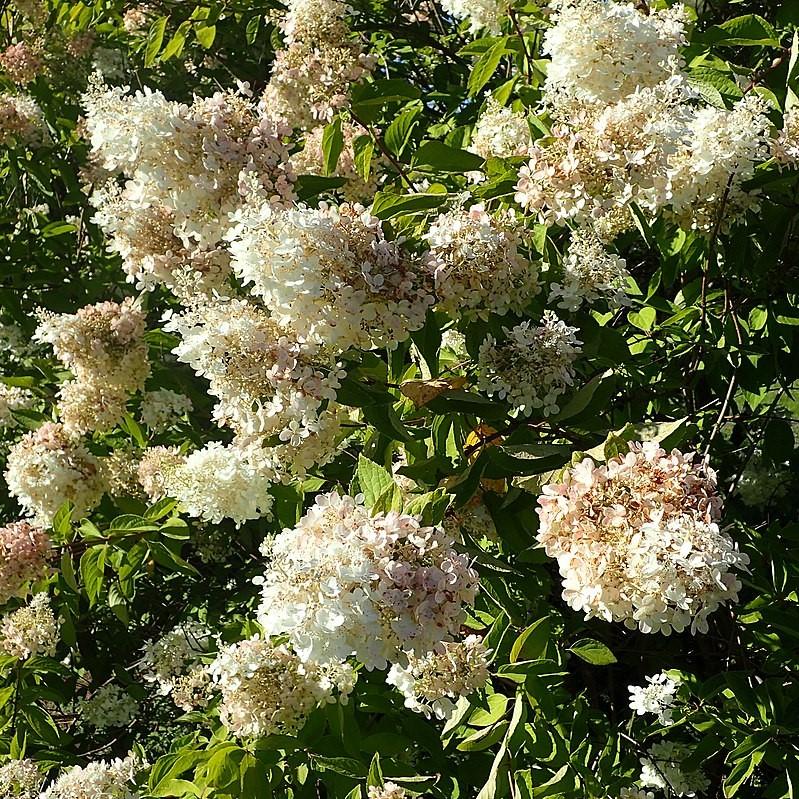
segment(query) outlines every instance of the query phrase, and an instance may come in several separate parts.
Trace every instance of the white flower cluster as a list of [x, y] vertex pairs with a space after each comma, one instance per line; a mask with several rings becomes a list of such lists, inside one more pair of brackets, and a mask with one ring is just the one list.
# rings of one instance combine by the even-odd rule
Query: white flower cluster
[[310, 712], [321, 705], [338, 701], [345, 702], [354, 685], [355, 677], [352, 669], [347, 663], [322, 665], [304, 662], [286, 646], [274, 644], [257, 636], [225, 647], [209, 667], [209, 672], [221, 693], [220, 720], [233, 734], [239, 736], [264, 736], [272, 734], [295, 734], [304, 724]]
[[663, 672], [646, 678], [648, 684], [644, 686], [628, 686], [630, 697], [629, 706], [640, 716], [648, 713], [657, 715], [659, 724], [666, 726], [673, 724], [672, 709], [678, 687], [678, 683]]
[[74, 766], [60, 775], [41, 795], [41, 799], [138, 799], [138, 792], [132, 784], [138, 773], [146, 766], [137, 756], [130, 754], [123, 759], [117, 758], [110, 761], [93, 761], [84, 766]]
[[141, 420], [152, 432], [164, 432], [193, 410], [193, 404], [189, 396], [167, 389], [158, 389], [146, 392], [142, 398], [140, 409]]
[[150, 371], [146, 344], [144, 340], [145, 315], [130, 297], [121, 303], [105, 302], [83, 307], [74, 314], [56, 315], [46, 311], [39, 311], [39, 325], [34, 335], [35, 340], [51, 344], [56, 356], [74, 375], [74, 379], [63, 384], [59, 392], [59, 406], [65, 430], [77, 434], [97, 430], [103, 431], [114, 427], [124, 415], [126, 403], [130, 395], [143, 388]]
[[425, 262], [434, 282], [438, 308], [455, 318], [461, 316], [468, 319], [476, 317], [487, 319], [490, 313], [503, 315], [509, 312], [521, 313], [540, 289], [538, 283], [538, 269], [519, 253], [518, 248], [521, 242], [519, 226], [512, 211], [503, 216], [491, 216], [481, 204], [468, 209], [462, 208], [440, 215], [424, 236], [430, 249]]
[[799, 106], [793, 106], [785, 112], [783, 119], [783, 126], [777, 138], [772, 143], [772, 154], [779, 164], [783, 166], [795, 166], [799, 160]]
[[241, 202], [242, 194], [255, 191], [268, 202], [286, 204], [292, 203], [294, 175], [288, 165], [289, 155], [283, 139], [288, 129], [259, 114], [254, 104], [241, 94], [221, 91], [208, 98], [196, 98], [191, 106], [165, 100], [161, 93], [147, 90], [129, 96], [125, 88], [108, 88], [96, 81], [84, 97], [93, 157], [104, 170], [123, 173], [129, 178], [122, 191], [111, 186], [95, 194], [92, 201], [99, 208], [95, 219], [112, 238], [111, 248], [120, 254], [129, 279], [146, 288], [163, 281], [183, 296], [221, 286], [227, 274], [226, 255], [219, 247], [231, 215]]
[[385, 781], [382, 786], [369, 786], [367, 792], [367, 799], [407, 799], [408, 794], [403, 787], [391, 781]]
[[0, 146], [7, 147], [21, 146], [26, 147], [34, 147], [42, 145], [50, 140], [50, 135], [40, 108], [32, 98], [25, 94], [4, 93], [0, 93]]
[[562, 97], [592, 102], [611, 103], [639, 88], [654, 87], [678, 72], [682, 65], [679, 48], [686, 43], [684, 28], [686, 18], [684, 8], [678, 4], [664, 10], [642, 13], [633, 3], [599, 0], [560, 0], [556, 24], [545, 33], [542, 49], [551, 59], [547, 69], [545, 88], [549, 102], [555, 102]]
[[396, 687], [405, 697], [405, 706], [428, 717], [434, 716], [440, 719], [449, 719], [455, 708], [454, 702], [461, 696], [468, 696], [484, 687], [489, 678], [488, 661], [489, 654], [478, 637], [471, 635], [461, 641], [440, 643], [437, 648], [419, 657], [412, 653], [408, 653], [408, 665], [393, 664], [387, 676], [387, 683]]
[[41, 529], [33, 526], [24, 521], [18, 521], [0, 528], [0, 603], [6, 603], [11, 597], [26, 595], [30, 583], [45, 576], [47, 572], [47, 561], [52, 551], [52, 543], [48, 535]]
[[719, 223], [726, 226], [757, 205], [757, 194], [743, 189], [742, 184], [752, 176], [755, 164], [767, 157], [769, 122], [765, 115], [765, 103], [753, 93], [743, 98], [730, 110], [707, 107], [695, 100], [677, 50], [684, 40], [682, 6], [645, 14], [629, 3], [594, 0], [565, 1], [555, 24], [545, 35], [545, 49], [551, 56], [544, 96], [555, 120], [550, 135], [534, 142], [529, 163], [519, 171], [516, 200], [528, 210], [536, 212], [542, 222], [593, 221], [608, 240], [632, 225], [628, 207], [633, 203], [653, 214], [665, 209], [682, 224], [710, 233]]
[[581, 350], [581, 341], [576, 338], [577, 328], [569, 327], [551, 311], [545, 311], [540, 326], [532, 326], [528, 320], [509, 329], [502, 327], [506, 337], [499, 342], [489, 333], [480, 347], [478, 357], [478, 388], [490, 395], [505, 399], [523, 414], [530, 415], [538, 407], [546, 417], [559, 411], [558, 400], [573, 383], [575, 375], [573, 364]]
[[560, 282], [553, 283], [550, 288], [549, 303], [557, 302], [558, 307], [574, 312], [584, 303], [590, 305], [604, 298], [613, 309], [629, 303], [627, 292], [629, 274], [626, 267], [626, 261], [619, 256], [609, 252], [603, 245], [596, 233], [589, 227], [583, 227], [573, 231], [562, 265], [563, 273]]
[[439, 528], [423, 527], [415, 517], [395, 512], [370, 516], [361, 499], [330, 493], [317, 496], [315, 503], [293, 529], [287, 529], [263, 546], [270, 561], [263, 579], [258, 621], [267, 635], [286, 634], [302, 661], [337, 662], [353, 655], [369, 669], [386, 668], [388, 661], [401, 662], [404, 651], [423, 654], [456, 635], [464, 616], [464, 607], [474, 601], [478, 579], [466, 556], [454, 552], [451, 539]]
[[85, 722], [99, 730], [110, 728], [126, 726], [136, 715], [138, 711], [138, 702], [118, 685], [110, 684], [97, 689], [88, 699], [81, 700], [78, 704], [78, 712]]
[[39, 769], [36, 763], [28, 758], [18, 759], [12, 759], [0, 766], [0, 798], [5, 799], [38, 799], [41, 786], [44, 780], [44, 775]]
[[[387, 159], [381, 153], [374, 154], [371, 159], [371, 172], [368, 180], [364, 180], [358, 169], [356, 161], [356, 140], [365, 135], [365, 131], [350, 122], [342, 121], [343, 147], [331, 176], [344, 178], [345, 182], [339, 190], [347, 202], [369, 204], [378, 189], [380, 172], [387, 165]], [[306, 134], [303, 149], [291, 157], [291, 165], [296, 174], [325, 175], [325, 160], [322, 145], [325, 128], [321, 126], [314, 128]]]
[[501, 31], [501, 23], [507, 17], [508, 9], [508, 0], [441, 0], [441, 6], [443, 10], [459, 20], [469, 20], [469, 32], [473, 35], [482, 30], [487, 35], [498, 35]]
[[343, 205], [337, 208], [322, 203], [317, 210], [303, 206], [289, 210], [255, 205], [243, 208], [238, 217], [239, 223], [230, 235], [233, 268], [244, 283], [252, 285], [252, 293], [262, 299], [280, 324], [290, 327], [308, 341], [343, 351], [351, 347], [366, 349], [376, 346], [394, 347], [423, 325], [426, 312], [434, 300], [425, 286], [421, 267], [403, 250], [399, 242], [386, 240], [380, 221], [360, 206]]
[[287, 13], [281, 24], [286, 48], [278, 51], [275, 58], [270, 81], [264, 92], [260, 105], [271, 118], [277, 119], [293, 128], [308, 130], [331, 120], [334, 110], [347, 104], [350, 88], [373, 69], [375, 62], [373, 57], [362, 52], [360, 45], [351, 38], [350, 30], [344, 18], [347, 6], [338, 0], [291, 0]]
[[44, 592], [35, 595], [27, 606], [22, 607], [3, 617], [0, 623], [0, 651], [5, 654], [23, 660], [29, 657], [39, 655], [54, 657], [59, 638], [59, 626], [51, 607], [49, 597]]
[[328, 403], [335, 401], [339, 381], [343, 374], [332, 358], [319, 345], [303, 342], [289, 329], [282, 327], [262, 309], [242, 299], [198, 305], [170, 318], [164, 329], [178, 333], [182, 341], [173, 351], [179, 360], [189, 364], [197, 374], [209, 380], [209, 393], [220, 399], [213, 414], [219, 424], [232, 427], [240, 439], [246, 442], [268, 436], [278, 436], [283, 442], [292, 438], [292, 422], [297, 422], [304, 438], [316, 432], [320, 413]]
[[69, 436], [62, 425], [54, 423], [45, 423], [40, 428], [27, 434], [11, 448], [7, 457], [5, 479], [11, 494], [15, 496], [27, 514], [43, 527], [50, 525], [55, 514], [67, 500], [75, 505], [74, 515], [79, 518], [100, 503], [105, 487], [99, 461], [78, 441]]
[[493, 157], [500, 158], [507, 158], [526, 155], [532, 143], [529, 125], [525, 114], [500, 105], [496, 100], [490, 98], [485, 109], [475, 124], [469, 148], [473, 152], [485, 159]]
[[732, 570], [746, 567], [749, 557], [738, 552], [733, 540], [716, 525], [723, 505], [716, 489], [715, 474], [702, 462], [695, 462], [695, 453], [665, 452], [655, 442], [633, 443], [629, 452], [612, 458], [599, 467], [589, 457], [566, 471], [561, 482], [546, 485], [539, 499], [540, 528], [537, 537], [549, 556], [557, 558], [564, 585], [563, 598], [573, 609], [611, 621], [623, 621], [626, 627], [667, 635], [690, 628], [692, 633], [708, 631], [707, 617], [726, 601], [735, 601], [741, 585]]
[[0, 427], [8, 428], [16, 426], [17, 422], [13, 414], [14, 411], [31, 409], [35, 403], [35, 396], [30, 390], [16, 386], [10, 386], [0, 382]]
[[700, 769], [684, 770], [681, 764], [692, 752], [691, 748], [684, 744], [667, 741], [659, 741], [651, 745], [646, 756], [641, 758], [642, 769], [639, 779], [641, 786], [659, 788], [679, 797], [694, 797], [710, 788], [710, 782]]
[[203, 669], [202, 662], [214, 644], [214, 639], [209, 629], [201, 623], [190, 621], [177, 626], [157, 641], [148, 641], [144, 646], [138, 668], [145, 681], [156, 685], [159, 693], [164, 696], [174, 694], [176, 688], [180, 686], [181, 680], [198, 668]]

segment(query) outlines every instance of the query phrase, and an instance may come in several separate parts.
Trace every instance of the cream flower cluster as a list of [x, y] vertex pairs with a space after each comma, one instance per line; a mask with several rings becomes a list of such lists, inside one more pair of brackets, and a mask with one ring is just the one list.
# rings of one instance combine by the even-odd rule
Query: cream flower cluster
[[238, 217], [238, 224], [230, 234], [233, 269], [245, 284], [252, 284], [252, 292], [263, 300], [279, 323], [290, 327], [308, 341], [343, 351], [351, 347], [366, 349], [378, 346], [394, 347], [422, 326], [433, 299], [425, 287], [421, 268], [403, 249], [400, 243], [386, 239], [380, 222], [361, 206], [343, 205], [337, 208], [322, 203], [317, 210], [301, 206], [290, 210], [254, 205], [243, 208]]
[[74, 314], [57, 315], [46, 311], [39, 311], [39, 325], [34, 335], [35, 340], [51, 344], [56, 356], [74, 375], [74, 379], [63, 384], [59, 393], [59, 405], [64, 426], [67, 431], [78, 434], [95, 430], [109, 430], [124, 416], [126, 402], [130, 395], [141, 389], [150, 371], [146, 344], [144, 340], [145, 316], [132, 298], [126, 298], [122, 303], [104, 302], [83, 307]]
[[369, 786], [367, 792], [367, 799], [406, 799], [409, 795], [403, 787], [391, 781], [387, 781], [381, 786]]
[[542, 49], [551, 59], [544, 88], [550, 102], [564, 98], [595, 102], [610, 103], [640, 88], [653, 87], [680, 71], [682, 64], [679, 48], [686, 43], [684, 28], [686, 18], [684, 8], [678, 4], [664, 10], [644, 14], [633, 3], [598, 0], [560, 0], [556, 24], [545, 33]]
[[[357, 167], [355, 157], [355, 141], [365, 133], [363, 129], [345, 120], [342, 124], [343, 147], [334, 170], [330, 175], [346, 179], [345, 183], [339, 190], [347, 202], [368, 204], [374, 196], [379, 186], [379, 173], [387, 165], [387, 159], [381, 154], [373, 155], [371, 161], [371, 171], [368, 181], [364, 180]], [[303, 150], [291, 156], [291, 166], [297, 174], [325, 175], [322, 144], [325, 127], [319, 126], [306, 133]]]
[[466, 557], [453, 551], [451, 539], [439, 528], [423, 527], [415, 517], [393, 511], [370, 516], [361, 499], [330, 493], [317, 496], [316, 501], [293, 529], [287, 529], [263, 546], [270, 562], [263, 579], [258, 621], [267, 635], [286, 634], [302, 661], [326, 662], [339, 661], [353, 655], [369, 669], [386, 668], [388, 661], [400, 661], [403, 651], [422, 654], [456, 635], [464, 616], [464, 607], [473, 602], [477, 588], [477, 576]]
[[558, 400], [573, 383], [575, 375], [573, 364], [581, 351], [581, 342], [575, 335], [579, 329], [568, 326], [551, 311], [545, 311], [540, 326], [532, 326], [528, 320], [511, 328], [503, 328], [506, 337], [500, 342], [489, 334], [480, 346], [477, 366], [478, 388], [489, 395], [505, 399], [523, 414], [530, 415], [539, 407], [546, 416], [559, 411]]
[[59, 638], [59, 626], [51, 607], [49, 597], [44, 592], [34, 595], [29, 604], [3, 617], [0, 623], [0, 651], [5, 654], [23, 660], [29, 657], [39, 655], [54, 657]]
[[163, 432], [179, 421], [193, 410], [193, 404], [189, 396], [167, 389], [157, 389], [144, 393], [140, 408], [140, 417], [144, 424], [154, 432]]
[[99, 504], [105, 489], [99, 461], [78, 441], [68, 435], [63, 425], [48, 422], [26, 435], [12, 447], [7, 457], [5, 479], [11, 494], [15, 497], [27, 514], [43, 527], [49, 527], [55, 514], [66, 501], [72, 502], [75, 507], [74, 516], [80, 517]]
[[13, 94], [0, 92], [0, 146], [7, 147], [11, 146], [34, 147], [39, 146], [49, 141], [50, 137], [40, 108], [30, 96], [23, 94]]
[[27, 587], [29, 583], [45, 576], [47, 567], [47, 560], [51, 553], [52, 543], [49, 537], [42, 529], [32, 526], [24, 521], [18, 521], [0, 528], [0, 604], [7, 602], [11, 597], [20, 595]]
[[90, 762], [85, 766], [74, 766], [61, 774], [41, 795], [41, 799], [137, 799], [138, 795], [133, 783], [139, 771], [146, 766], [139, 758], [131, 753], [123, 759], [117, 758], [110, 761], [103, 760]]
[[684, 43], [682, 6], [645, 14], [629, 3], [593, 0], [565, 0], [555, 25], [545, 36], [545, 50], [551, 57], [544, 97], [555, 119], [551, 134], [533, 143], [530, 162], [519, 171], [516, 199], [526, 210], [536, 212], [542, 222], [593, 221], [603, 232], [603, 238], [611, 238], [632, 224], [627, 208], [633, 202], [653, 215], [664, 209], [682, 225], [710, 233], [718, 224], [727, 227], [757, 205], [757, 194], [741, 187], [753, 174], [755, 165], [768, 157], [769, 137], [765, 102], [754, 94], [743, 97], [731, 110], [703, 106], [688, 87], [678, 49]]
[[286, 646], [274, 644], [257, 636], [225, 647], [208, 668], [215, 685], [221, 691], [220, 720], [235, 735], [243, 737], [276, 734], [294, 734], [302, 728], [310, 712], [322, 705], [339, 700], [345, 702], [354, 685], [355, 679], [352, 668], [346, 664], [330, 664], [325, 666], [304, 662]]
[[557, 307], [576, 312], [583, 303], [590, 305], [601, 299], [606, 300], [612, 309], [629, 303], [627, 292], [629, 274], [624, 259], [608, 251], [592, 229], [585, 227], [573, 231], [562, 265], [562, 275], [559, 282], [555, 282], [550, 287], [549, 303], [557, 303]]
[[707, 631], [707, 617], [723, 603], [736, 600], [740, 584], [732, 570], [745, 567], [749, 558], [738, 552], [732, 539], [716, 526], [723, 506], [716, 490], [715, 474], [692, 453], [684, 454], [675, 449], [669, 454], [653, 442], [633, 443], [628, 453], [611, 458], [605, 465], [597, 466], [589, 457], [565, 472], [563, 481], [545, 486], [539, 500], [540, 527], [537, 537], [549, 556], [557, 558], [564, 585], [563, 598], [573, 608], [609, 621], [614, 620], [647, 633], [681, 631], [689, 627], [693, 633]]
[[673, 724], [672, 709], [678, 687], [678, 683], [663, 672], [647, 677], [647, 686], [627, 686], [630, 694], [629, 707], [636, 711], [637, 715], [652, 714], [657, 715], [659, 724], [666, 726]]
[[269, 203], [290, 204], [294, 198], [294, 174], [288, 164], [289, 154], [283, 139], [289, 129], [260, 114], [252, 101], [240, 93], [219, 92], [208, 98], [196, 98], [190, 106], [166, 100], [161, 93], [148, 90], [128, 95], [125, 88], [109, 88], [96, 81], [84, 97], [88, 132], [94, 160], [107, 172], [123, 172], [129, 179], [122, 190], [111, 186], [96, 192], [91, 201], [99, 208], [95, 219], [111, 237], [111, 249], [121, 255], [130, 280], [146, 288], [163, 281], [183, 296], [221, 286], [228, 274], [226, 256], [219, 245], [243, 194], [255, 191]]
[[338, 0], [324, 0], [320, 2], [305, 0], [292, 0], [282, 26], [286, 48], [278, 51], [274, 60], [271, 77], [260, 102], [261, 107], [267, 115], [286, 124], [291, 128], [309, 130], [332, 119], [334, 111], [347, 103], [350, 87], [372, 71], [375, 61], [373, 57], [364, 53], [358, 43], [352, 39], [345, 19], [346, 5]]
[[520, 254], [518, 248], [521, 243], [519, 226], [512, 212], [505, 216], [491, 216], [482, 205], [475, 205], [468, 209], [462, 208], [440, 215], [424, 236], [429, 248], [426, 264], [434, 282], [438, 308], [455, 317], [487, 319], [490, 313], [503, 315], [509, 312], [521, 314], [530, 301], [540, 290], [538, 283], [538, 269]]
[[28, 758], [9, 760], [0, 767], [0, 796], [4, 799], [38, 799], [41, 786], [44, 781], [44, 775], [39, 769], [36, 763]]
[[219, 399], [213, 415], [220, 425], [230, 426], [243, 441], [275, 435], [284, 440], [290, 437], [290, 423], [295, 420], [308, 435], [313, 431], [324, 404], [334, 401], [343, 374], [332, 359], [316, 344], [302, 343], [291, 330], [282, 327], [262, 309], [244, 300], [233, 300], [198, 305], [170, 318], [164, 329], [178, 334], [182, 341], [173, 351], [178, 359], [190, 365], [196, 373], [210, 381], [209, 393]]
[[500, 105], [495, 99], [489, 98], [485, 109], [475, 124], [469, 148], [473, 152], [485, 159], [493, 157], [506, 158], [526, 155], [532, 143], [529, 125], [525, 114]]
[[772, 143], [772, 154], [780, 165], [787, 166], [795, 166], [799, 160], [799, 107], [794, 106], [785, 112], [783, 119], [783, 126], [778, 136]]
[[700, 769], [686, 770], [682, 768], [682, 762], [692, 754], [692, 749], [684, 744], [667, 741], [659, 741], [651, 745], [646, 756], [641, 758], [642, 770], [639, 779], [640, 784], [645, 787], [659, 788], [679, 797], [694, 797], [710, 788], [710, 782]]
[[173, 694], [181, 679], [197, 668], [202, 668], [203, 659], [211, 649], [214, 643], [214, 638], [210, 630], [199, 622], [189, 621], [175, 627], [160, 639], [146, 642], [142, 650], [142, 656], [137, 667], [146, 682], [156, 685], [159, 693], [164, 696]]
[[441, 7], [446, 12], [459, 20], [468, 20], [470, 34], [474, 35], [482, 30], [487, 35], [498, 35], [501, 31], [501, 23], [507, 17], [508, 9], [508, 0], [440, 0]]
[[405, 706], [428, 717], [434, 716], [440, 719], [449, 719], [455, 708], [454, 702], [460, 697], [470, 695], [484, 687], [489, 677], [487, 651], [478, 636], [470, 635], [462, 641], [440, 643], [437, 648], [421, 656], [409, 653], [407, 666], [393, 664], [387, 676], [387, 683], [396, 687], [405, 697]]
[[35, 397], [32, 392], [27, 389], [16, 386], [10, 386], [0, 382], [0, 427], [14, 427], [17, 423], [13, 413], [14, 411], [31, 409], [35, 402]]
[[135, 717], [138, 710], [138, 702], [118, 685], [110, 684], [97, 689], [88, 699], [81, 700], [78, 704], [78, 710], [84, 721], [99, 730], [117, 727], [124, 727]]

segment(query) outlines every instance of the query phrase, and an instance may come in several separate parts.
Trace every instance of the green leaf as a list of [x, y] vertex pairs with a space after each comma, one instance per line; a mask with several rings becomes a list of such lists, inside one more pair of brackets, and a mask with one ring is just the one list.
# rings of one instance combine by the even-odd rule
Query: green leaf
[[96, 603], [102, 591], [107, 551], [107, 545], [100, 545], [89, 548], [82, 556], [80, 562], [80, 570], [83, 583], [91, 605]]
[[325, 175], [330, 177], [335, 171], [339, 157], [344, 147], [344, 142], [342, 130], [342, 121], [340, 117], [338, 117], [324, 128], [322, 139], [323, 169]]
[[586, 638], [582, 638], [569, 648], [569, 650], [583, 660], [593, 665], [609, 665], [617, 662], [616, 657], [606, 645], [594, 639]]
[[763, 750], [757, 750], [737, 762], [725, 779], [723, 785], [723, 791], [725, 799], [730, 799], [737, 794], [738, 790], [746, 783], [753, 774], [754, 770], [763, 758], [765, 753]]
[[372, 206], [372, 212], [375, 216], [384, 221], [398, 215], [414, 211], [427, 210], [439, 207], [446, 201], [447, 195], [445, 191], [441, 192], [418, 193], [406, 195], [399, 195], [386, 192], [378, 192], [375, 196]]
[[365, 181], [369, 180], [371, 169], [371, 165], [375, 147], [372, 138], [367, 135], [364, 135], [353, 138], [354, 162], [357, 174]]
[[144, 67], [151, 67], [157, 58], [163, 43], [168, 17], [162, 16], [153, 22], [148, 33], [145, 50]]
[[359, 487], [364, 496], [364, 502], [367, 508], [373, 507], [378, 498], [394, 485], [393, 477], [385, 468], [360, 454], [358, 461], [356, 475]]
[[656, 318], [656, 309], [650, 306], [646, 306], [637, 311], [632, 311], [628, 313], [628, 319], [630, 323], [641, 330], [648, 332], [654, 325]]
[[379, 753], [375, 752], [372, 759], [367, 776], [367, 786], [381, 788], [384, 783], [383, 773], [381, 767]]
[[428, 141], [421, 145], [414, 156], [413, 165], [415, 169], [427, 169], [435, 171], [459, 173], [478, 170], [483, 166], [484, 159], [477, 155], [461, 149], [456, 148], [439, 141]]
[[500, 61], [507, 51], [507, 45], [508, 37], [502, 37], [493, 44], [479, 56], [474, 65], [470, 74], [467, 86], [469, 96], [474, 96], [482, 89], [495, 73]]
[[217, 33], [216, 25], [197, 25], [194, 30], [196, 38], [200, 45], [206, 49], [209, 49], [213, 44]]
[[67, 536], [71, 531], [72, 516], [74, 511], [74, 505], [68, 501], [61, 505], [53, 517], [52, 526], [52, 530], [56, 533], [62, 536]]
[[387, 129], [384, 135], [384, 141], [389, 150], [398, 156], [401, 155], [407, 143], [421, 113], [421, 109], [417, 104], [402, 111], [392, 122]]
[[709, 30], [706, 36], [712, 43], [732, 46], [763, 46], [776, 47], [780, 46], [780, 41], [776, 31], [764, 18], [756, 14], [747, 14], [726, 21], [719, 25]]
[[529, 626], [521, 633], [512, 646], [510, 654], [510, 664], [522, 660], [534, 660], [544, 657], [550, 634], [550, 623], [548, 617], [543, 617]]

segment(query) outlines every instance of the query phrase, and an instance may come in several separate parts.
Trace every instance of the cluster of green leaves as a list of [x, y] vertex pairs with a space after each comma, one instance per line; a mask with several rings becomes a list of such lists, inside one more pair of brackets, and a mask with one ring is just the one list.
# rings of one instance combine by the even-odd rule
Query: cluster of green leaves
[[[693, 745], [691, 761], [711, 778], [710, 797], [799, 798], [799, 624], [799, 539], [795, 437], [799, 408], [797, 229], [799, 189], [795, 174], [767, 164], [756, 175], [763, 208], [748, 223], [710, 237], [645, 220], [617, 243], [638, 286], [633, 308], [614, 314], [584, 310], [572, 316], [585, 346], [577, 386], [556, 416], [521, 424], [505, 405], [453, 381], [454, 365], [440, 349], [445, 318], [432, 312], [424, 328], [394, 352], [360, 353], [349, 358], [339, 401], [358, 410], [365, 426], [358, 442], [303, 484], [275, 487], [275, 519], [215, 530], [227, 545], [209, 559], [206, 528], [187, 524], [170, 500], [149, 508], [137, 497], [106, 497], [90, 519], [73, 519], [67, 506], [53, 524], [60, 559], [47, 582], [62, 623], [58, 659], [0, 660], [0, 754], [33, 756], [46, 768], [120, 755], [137, 745], [152, 763], [142, 797], [349, 797], [390, 779], [416, 795], [483, 798], [613, 797], [638, 774], [640, 756], [664, 730], [630, 714], [627, 686], [666, 668], [681, 679], [681, 714], [668, 735]], [[490, 692], [464, 701], [445, 725], [411, 713], [378, 673], [362, 672], [351, 703], [318, 709], [298, 736], [236, 741], [221, 726], [213, 709], [184, 715], [142, 683], [135, 667], [142, 645], [187, 618], [205, 621], [228, 642], [249, 634], [256, 591], [250, 581], [263, 567], [257, 546], [265, 536], [295, 523], [316, 492], [338, 486], [364, 493], [370, 506], [388, 511], [403, 504], [388, 467], [401, 448], [419, 492], [405, 509], [433, 522], [464, 511], [476, 498], [486, 506], [498, 534], [492, 539], [463, 536], [483, 589], [465, 627], [483, 635], [493, 654]], [[535, 545], [537, 490], [580, 452], [602, 461], [652, 425], [661, 444], [707, 452], [727, 496], [727, 521], [752, 562], [739, 607], [714, 614], [708, 636], [649, 637], [596, 620], [585, 622], [561, 601], [558, 570]], [[300, 176], [297, 193], [305, 203], [334, 197], [341, 181], [331, 175], [342, 149], [342, 118], [361, 124], [355, 162], [365, 178], [382, 155], [389, 164], [372, 210], [394, 234], [417, 240], [434, 214], [466, 189], [492, 210], [511, 206], [519, 161], [480, 158], [464, 148], [486, 97], [535, 111], [547, 65], [539, 50], [547, 16], [532, 2], [514, 9], [525, 26], [473, 41], [443, 13], [423, 22], [413, 4], [359, 0], [353, 25], [381, 65], [371, 80], [352, 88], [351, 104], [324, 130], [325, 176]], [[107, 253], [80, 184], [87, 148], [78, 135], [80, 79], [50, 73], [29, 88], [45, 114], [54, 143], [35, 152], [2, 150], [0, 323], [17, 325], [29, 340], [37, 305], [61, 312], [128, 293], [116, 259]], [[122, 28], [122, 2], [58, 0], [52, 4], [47, 30], [92, 31], [100, 44], [119, 51], [128, 83], [156, 86], [178, 100], [246, 80], [256, 93], [264, 87], [279, 39], [273, 16], [278, 4], [247, 1], [156, 2], [147, 30], [130, 36]], [[690, 77], [707, 102], [725, 107], [741, 96], [741, 81], [751, 81], [781, 109], [796, 95], [796, 10], [791, 3], [706, 2], [702, 6], [687, 54]], [[202, 381], [165, 358], [174, 341], [156, 326], [170, 298], [158, 291], [146, 299], [152, 308], [150, 388], [168, 387], [190, 395], [195, 409], [188, 422], [157, 435], [137, 423], [135, 403], [121, 428], [88, 442], [97, 454], [166, 444], [186, 449], [221, 435], [209, 421], [211, 403]], [[46, 352], [34, 348], [21, 360], [1, 351], [2, 382], [31, 388], [41, 400], [37, 410], [20, 412], [0, 447], [2, 456], [16, 435], [50, 417], [62, 372]], [[138, 715], [125, 730], [92, 731], [76, 712], [76, 699], [113, 679], [142, 701]], [[742, 504], [735, 489], [753, 458], [785, 474], [786, 489], [756, 508]], [[529, 221], [530, 257], [559, 265], [569, 233]], [[463, 327], [472, 357], [487, 332], [498, 334], [508, 319], [489, 319]], [[2, 520], [16, 519], [20, 509], [2, 488]], [[465, 173], [479, 168], [488, 179], [471, 187]], [[530, 114], [533, 136], [546, 134], [545, 122]], [[544, 309], [543, 295], [529, 309], [533, 317]]]

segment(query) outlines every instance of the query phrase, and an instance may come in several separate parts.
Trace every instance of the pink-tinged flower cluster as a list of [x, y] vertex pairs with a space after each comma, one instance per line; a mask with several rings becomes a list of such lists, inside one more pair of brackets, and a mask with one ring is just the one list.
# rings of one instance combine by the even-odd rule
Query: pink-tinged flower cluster
[[19, 146], [36, 147], [50, 140], [49, 134], [41, 110], [32, 98], [24, 94], [1, 93], [0, 98], [0, 146]]
[[39, 312], [40, 324], [35, 334], [35, 339], [52, 345], [56, 357], [73, 372], [74, 379], [63, 384], [59, 395], [61, 415], [66, 429], [75, 433], [110, 429], [123, 417], [127, 400], [131, 394], [142, 389], [150, 371], [145, 338], [145, 315], [130, 297], [121, 303], [105, 302], [83, 307], [74, 314], [57, 315], [44, 311]]
[[44, 68], [44, 62], [39, 51], [39, 48], [26, 42], [20, 42], [7, 47], [0, 55], [0, 67], [14, 84], [23, 86], [34, 81]]
[[21, 595], [27, 588], [27, 584], [44, 576], [47, 568], [47, 560], [51, 550], [51, 540], [43, 530], [24, 521], [17, 521], [0, 529], [0, 604], [7, 602], [11, 597]]
[[6, 464], [5, 478], [10, 494], [15, 496], [25, 512], [43, 526], [49, 526], [55, 514], [67, 500], [75, 505], [74, 516], [82, 516], [100, 503], [105, 487], [99, 460], [80, 443], [70, 436], [62, 424], [46, 423], [39, 428], [27, 434], [10, 449]]
[[722, 509], [714, 472], [693, 453], [667, 452], [653, 442], [631, 444], [629, 453], [611, 458], [605, 465], [596, 465], [589, 457], [566, 471], [562, 481], [545, 486], [539, 500], [540, 527], [537, 537], [549, 556], [556, 558], [564, 582], [563, 598], [572, 608], [586, 612], [586, 616], [621, 622], [646, 633], [678, 631], [707, 632], [707, 616], [727, 601], [736, 601], [740, 584], [731, 570], [747, 566], [748, 558], [737, 551], [735, 544], [717, 525]]
[[286, 634], [301, 659], [322, 662], [339, 661], [353, 655], [369, 669], [386, 667], [388, 663], [404, 659], [403, 651], [423, 654], [456, 635], [464, 617], [464, 607], [473, 602], [479, 581], [466, 556], [454, 551], [451, 538], [440, 528], [423, 526], [416, 517], [394, 511], [371, 516], [362, 499], [330, 493], [318, 496], [315, 503], [293, 529], [286, 529], [263, 548], [271, 561], [263, 578], [258, 620], [267, 635]]

